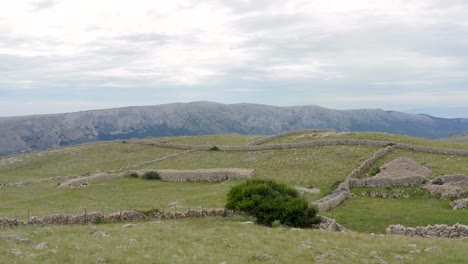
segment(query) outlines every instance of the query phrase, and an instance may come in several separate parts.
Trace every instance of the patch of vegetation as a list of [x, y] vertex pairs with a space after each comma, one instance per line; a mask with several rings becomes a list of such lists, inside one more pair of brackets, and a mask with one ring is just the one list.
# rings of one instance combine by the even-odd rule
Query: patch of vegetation
[[328, 216], [333, 216], [338, 222], [350, 230], [369, 233], [385, 233], [386, 228], [390, 225], [395, 224], [400, 224], [411, 227], [431, 225], [445, 223], [443, 224], [452, 225], [456, 223], [467, 224], [463, 219], [468, 219], [468, 210], [452, 210], [448, 200], [441, 200], [429, 197], [426, 191], [420, 188], [398, 188], [392, 191], [411, 194], [409, 198], [391, 199], [374, 198], [367, 196], [363, 196], [361, 193], [370, 191], [391, 193], [384, 188], [357, 188], [352, 190], [355, 195], [354, 198], [346, 200], [342, 204], [326, 214]]
[[210, 151], [218, 151], [221, 149], [217, 146], [212, 146], [210, 149]]
[[[112, 223], [98, 226], [99, 232], [91, 233], [93, 227], [89, 225], [30, 227], [0, 230], [0, 235], [17, 235], [23, 238], [28, 238], [38, 243], [15, 243], [11, 241], [0, 241], [0, 263], [95, 263], [99, 262], [120, 263], [287, 263], [307, 264], [312, 263], [361, 263], [365, 261], [371, 263], [399, 263], [426, 264], [465, 263], [468, 258], [465, 241], [458, 239], [430, 238], [417, 238], [397, 236], [374, 236], [352, 232], [346, 233], [304, 229], [300, 231], [293, 231], [288, 227], [269, 228], [259, 225], [242, 225], [238, 222], [219, 217], [215, 218], [208, 217], [196, 219], [162, 220], [162, 224], [152, 224], [148, 222], [139, 222], [135, 228], [122, 228], [123, 223]], [[48, 241], [50, 250], [39, 251], [34, 248], [40, 241]], [[10, 253], [11, 248], [21, 250], [23, 256], [16, 256]], [[435, 247], [437, 252], [424, 252], [425, 248]], [[378, 255], [378, 260], [369, 254], [375, 251]], [[100, 233], [108, 233], [108, 237], [101, 237]], [[394, 259], [397, 255], [401, 257], [402, 261]], [[418, 255], [413, 250], [422, 250]], [[137, 245], [131, 244], [136, 241]]]
[[282, 224], [297, 227], [311, 227], [312, 225], [320, 222], [320, 218], [316, 216], [317, 208], [310, 205], [305, 199], [301, 198], [296, 190], [284, 184], [278, 183], [272, 180], [254, 179], [248, 180], [242, 184], [234, 187], [228, 192], [227, 199], [226, 208], [249, 213], [256, 217], [256, 222], [263, 225], [272, 226], [274, 222], [276, 226], [278, 221]]
[[147, 216], [157, 215], [158, 214], [162, 213], [162, 211], [156, 208], [152, 208], [148, 210], [136, 210], [141, 213], [142, 213]]
[[97, 218], [91, 223], [96, 224], [106, 224], [109, 222], [103, 217], [99, 217]]
[[370, 173], [369, 171], [370, 176], [374, 176], [380, 173], [381, 171], [380, 167], [373, 167], [370, 171]]
[[131, 173], [128, 177], [134, 178], [138, 178], [140, 176], [136, 173]]
[[160, 180], [160, 178], [159, 174], [155, 171], [148, 171], [150, 172], [146, 172], [142, 175], [142, 179], [149, 180]]

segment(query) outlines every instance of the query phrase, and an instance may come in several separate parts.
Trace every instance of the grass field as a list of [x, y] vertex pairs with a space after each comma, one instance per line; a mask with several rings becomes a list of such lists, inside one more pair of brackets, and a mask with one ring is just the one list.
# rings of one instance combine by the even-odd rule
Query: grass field
[[[371, 233], [385, 233], [386, 228], [390, 225], [395, 224], [400, 224], [411, 227], [432, 225], [443, 223], [450, 225], [458, 223], [464, 224], [468, 224], [468, 210], [454, 210], [449, 206], [450, 201], [431, 198], [421, 190], [416, 190], [413, 188], [392, 188], [394, 189], [376, 188], [369, 189], [361, 188], [352, 189], [355, 197], [347, 200], [341, 205], [328, 212], [327, 215], [334, 218], [348, 229], [360, 232]], [[368, 196], [362, 196], [362, 193], [367, 191], [384, 192], [388, 194], [398, 192], [411, 194], [411, 198], [375, 198]]]
[[[310, 230], [294, 231], [284, 227], [271, 229], [266, 227], [240, 225], [235, 219], [206, 218], [200, 219], [164, 221], [162, 225], [140, 222], [135, 229], [124, 229], [121, 224], [98, 225], [100, 229], [109, 233], [110, 237], [101, 237], [91, 233], [91, 226], [22, 227], [18, 229], [0, 230], [0, 234], [18, 234], [39, 242], [46, 241], [50, 243], [50, 249], [42, 252], [33, 249], [31, 245], [16, 244], [10, 241], [0, 241], [0, 263], [30, 263], [41, 262], [56, 263], [91, 263], [101, 258], [117, 263], [133, 262], [174, 263], [280, 263], [291, 262], [291, 255], [295, 263], [354, 263], [359, 262], [380, 263], [384, 260], [391, 263], [464, 263], [468, 258], [466, 250], [467, 240], [421, 239], [388, 236], [382, 237], [355, 233], [339, 234]], [[256, 177], [276, 180], [294, 186], [321, 189], [319, 194], [307, 194], [306, 198], [312, 201], [326, 195], [353, 170], [380, 148], [365, 146], [321, 146], [281, 150], [243, 151], [195, 151], [187, 153], [181, 150], [145, 145], [110, 142], [16, 156], [0, 160], [0, 183], [11, 183], [25, 180], [117, 170], [122, 171], [129, 165], [139, 169], [197, 169], [220, 168], [255, 168]], [[80, 214], [84, 212], [98, 211], [105, 214], [129, 209], [146, 210], [153, 208], [164, 210], [178, 210], [223, 207], [228, 189], [244, 181], [234, 180], [218, 183], [203, 183], [197, 182], [175, 183], [126, 177], [93, 184], [85, 188], [72, 190], [56, 188], [60, 181], [54, 181], [0, 189], [0, 216], [26, 220], [27, 216], [42, 216], [52, 214]], [[449, 207], [449, 201], [430, 198], [423, 191], [407, 190], [415, 193], [408, 199], [383, 199], [359, 195], [366, 189], [352, 189], [356, 196], [326, 214], [333, 217], [348, 229], [366, 233], [383, 233], [389, 224], [402, 224], [408, 226], [435, 224], [468, 224], [468, 210], [454, 211]], [[432, 169], [432, 178], [444, 174], [468, 174], [468, 157], [425, 153], [396, 149], [377, 161], [371, 170], [399, 157], [408, 157]], [[243, 145], [260, 138], [257, 136], [221, 135], [191, 137], [159, 138], [150, 140], [196, 145]], [[462, 144], [406, 137], [381, 133], [346, 133], [336, 138], [385, 140], [434, 147], [468, 149]], [[329, 136], [306, 134], [276, 139], [274, 143], [334, 138]], [[18, 258], [8, 251], [14, 247], [26, 253]], [[177, 153], [185, 153], [156, 163], [151, 161]], [[408, 244], [417, 244], [418, 253], [408, 253], [413, 250]], [[437, 247], [436, 252], [424, 252], [424, 248]], [[32, 258], [27, 254], [40, 254]], [[395, 190], [381, 189], [387, 193]], [[401, 261], [395, 255], [402, 257]]]
[[[20, 244], [9, 241], [0, 241], [0, 263], [6, 263], [115, 263], [271, 263], [445, 263], [465, 263], [468, 258], [468, 240], [438, 239], [428, 239], [392, 236], [373, 236], [356, 233], [337, 233], [313, 230], [293, 230], [285, 227], [271, 228], [254, 225], [241, 225], [236, 219], [214, 218], [201, 218], [199, 219], [172, 220], [150, 223], [138, 223], [132, 228], [124, 228], [122, 223], [97, 225], [97, 231], [90, 226], [69, 226], [29, 227], [6, 230], [0, 230], [0, 235], [13, 234], [35, 241], [31, 244]], [[34, 247], [41, 242], [48, 242], [48, 249], [38, 250]], [[20, 250], [22, 254], [18, 256], [12, 255], [11, 250]]]

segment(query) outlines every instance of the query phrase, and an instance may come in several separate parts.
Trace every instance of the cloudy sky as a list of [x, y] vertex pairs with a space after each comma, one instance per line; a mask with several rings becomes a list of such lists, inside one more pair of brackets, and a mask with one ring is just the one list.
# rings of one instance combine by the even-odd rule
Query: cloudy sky
[[463, 115], [468, 116], [468, 1], [442, 0], [367, 0], [318, 0], [204, 0], [78, 0], [2, 0], [0, 12], [0, 116], [64, 112], [134, 105], [151, 105], [175, 102], [214, 101], [225, 103], [247, 102], [275, 105], [306, 105], [313, 104], [336, 109], [375, 108], [409, 111], [435, 111], [440, 114], [466, 107]]

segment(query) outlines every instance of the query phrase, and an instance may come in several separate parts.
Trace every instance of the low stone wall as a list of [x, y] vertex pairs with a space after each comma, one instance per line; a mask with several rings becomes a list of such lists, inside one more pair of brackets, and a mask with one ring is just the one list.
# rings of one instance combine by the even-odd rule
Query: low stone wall
[[57, 188], [62, 189], [73, 189], [85, 187], [93, 183], [95, 183], [109, 180], [117, 178], [126, 176], [129, 172], [125, 172], [123, 173], [114, 174], [104, 173], [99, 173], [93, 174], [89, 176], [85, 176], [77, 178], [75, 178], [65, 182], [58, 185]]
[[172, 182], [200, 181], [211, 182], [216, 182], [234, 179], [246, 179], [251, 178], [255, 175], [255, 171], [253, 169], [231, 168], [216, 168], [214, 169], [182, 170], [161, 170], [147, 169], [127, 171], [118, 173], [98, 173], [83, 177], [75, 178], [60, 184], [59, 184], [57, 188], [72, 189], [82, 188], [94, 183], [101, 182], [128, 176], [134, 173], [138, 174], [141, 177], [145, 172], [155, 171], [160, 176], [161, 180]]
[[369, 187], [375, 188], [392, 187], [410, 187], [420, 185], [427, 181], [425, 177], [419, 176], [412, 176], [408, 177], [394, 178], [372, 177], [361, 179], [354, 179], [350, 180], [350, 188]]
[[456, 155], [463, 156], [468, 156], [468, 151], [464, 150], [441, 149], [425, 147], [413, 145], [405, 144], [401, 144], [399, 143], [395, 145], [396, 148], [403, 149], [411, 150], [415, 151], [436, 154]]
[[443, 224], [438, 225], [429, 225], [425, 227], [405, 227], [401, 225], [393, 225], [389, 226], [386, 230], [387, 234], [400, 235], [409, 236], [416, 237], [414, 236], [421, 237], [434, 237], [457, 238], [464, 238], [468, 237], [468, 226], [459, 224], [457, 224], [450, 226]]
[[465, 199], [459, 199], [451, 202], [450, 205], [452, 206], [453, 210], [460, 210], [464, 208], [468, 207], [468, 198], [463, 198]]
[[351, 195], [349, 191], [341, 191], [340, 189], [340, 191], [333, 193], [318, 200], [313, 202], [312, 204], [316, 205], [320, 213], [321, 212], [325, 212], [336, 207], [340, 204]]
[[255, 174], [254, 169], [225, 168], [221, 168], [219, 169], [209, 169], [187, 170], [156, 170], [161, 179], [165, 181], [177, 182], [196, 181], [215, 182], [224, 181], [232, 179], [245, 179], [252, 178]]
[[285, 132], [269, 136], [255, 141], [248, 144], [249, 145], [260, 145], [278, 138], [292, 135], [308, 133], [312, 133], [331, 132], [336, 132], [336, 130], [332, 129], [305, 129], [301, 130], [297, 130]]
[[68, 175], [64, 176], [60, 176], [47, 178], [41, 179], [30, 180], [13, 183], [0, 184], [0, 188], [15, 187], [19, 187], [25, 185], [39, 183], [55, 181], [62, 180], [66, 180], [78, 178], [83, 176], [77, 175]]
[[218, 216], [224, 216], [227, 214], [237, 214], [227, 210], [223, 209], [196, 210], [178, 211], [167, 211], [163, 213], [157, 212], [144, 213], [132, 210], [112, 213], [106, 216], [98, 212], [91, 212], [86, 214], [76, 215], [68, 215], [58, 214], [46, 216], [42, 218], [31, 217], [28, 221], [24, 221], [7, 218], [0, 218], [0, 228], [7, 228], [30, 225], [36, 225], [40, 226], [51, 225], [84, 224], [96, 223], [99, 221], [111, 222], [115, 223], [117, 222], [140, 221], [155, 219], [174, 219]]
[[428, 184], [423, 187], [428, 190], [433, 197], [446, 199], [447, 198], [457, 198], [462, 197], [465, 193], [466, 191], [462, 188], [458, 186], [448, 185], [449, 184], [439, 185], [432, 184]]

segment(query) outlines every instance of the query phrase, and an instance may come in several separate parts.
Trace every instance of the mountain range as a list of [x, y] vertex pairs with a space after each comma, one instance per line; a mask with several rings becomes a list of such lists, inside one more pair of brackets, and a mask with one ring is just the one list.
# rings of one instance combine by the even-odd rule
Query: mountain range
[[151, 106], [140, 106], [59, 114], [12, 117], [0, 117], [0, 155], [7, 155], [95, 141], [165, 136], [196, 135], [226, 133], [249, 134], [273, 134], [291, 130], [311, 128], [330, 128], [339, 131], [367, 131], [384, 132], [430, 138], [442, 138], [461, 132], [468, 131], [468, 119], [464, 118], [451, 119], [439, 118], [422, 114], [416, 115], [393, 111], [385, 111], [380, 109], [338, 110], [328, 109], [317, 106], [301, 106], [283, 107], [253, 104], [223, 104], [211, 102], [194, 102], [190, 103], [179, 103]]

